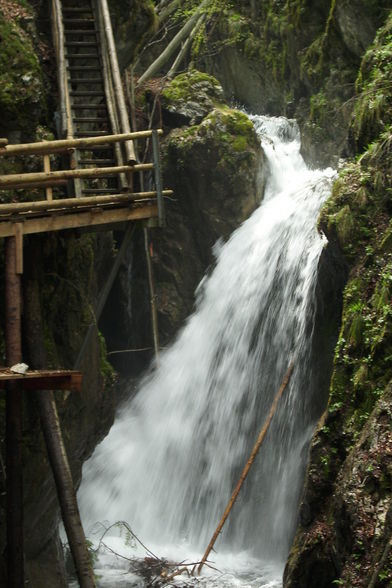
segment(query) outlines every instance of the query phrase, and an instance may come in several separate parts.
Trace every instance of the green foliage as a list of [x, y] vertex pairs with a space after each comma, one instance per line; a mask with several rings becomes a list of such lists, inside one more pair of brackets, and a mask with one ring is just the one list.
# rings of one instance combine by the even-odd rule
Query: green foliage
[[18, 128], [28, 123], [32, 111], [42, 99], [43, 91], [41, 68], [37, 54], [33, 46], [31, 38], [17, 23], [6, 20], [0, 11], [0, 108], [2, 112], [2, 125], [5, 125], [8, 118], [13, 119], [14, 128]]
[[373, 46], [365, 54], [357, 80], [356, 86], [359, 97], [355, 106], [355, 117], [353, 123], [353, 129], [355, 138], [362, 147], [376, 138], [392, 121], [392, 101], [390, 91], [390, 83], [392, 72], [392, 13], [386, 23], [378, 32]]

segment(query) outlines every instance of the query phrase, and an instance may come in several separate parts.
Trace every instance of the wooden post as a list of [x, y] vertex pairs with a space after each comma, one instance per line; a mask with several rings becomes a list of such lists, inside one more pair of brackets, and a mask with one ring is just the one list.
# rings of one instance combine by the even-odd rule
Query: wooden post
[[159, 145], [159, 139], [157, 131], [153, 129], [152, 134], [152, 143], [153, 157], [154, 167], [155, 185], [157, 193], [158, 215], [159, 227], [165, 227], [166, 225], [165, 213], [163, 196], [162, 191], [162, 184], [161, 167]]
[[[7, 552], [8, 588], [22, 588], [24, 584], [23, 518], [23, 487], [22, 464], [22, 443], [23, 401], [21, 387], [17, 384], [9, 383], [7, 387], [6, 400], [6, 471], [7, 475], [6, 484], [7, 495], [6, 499], [7, 511]], [[21, 330], [21, 277], [17, 274], [16, 261], [17, 246], [15, 237], [8, 237], [5, 243], [5, 263], [6, 267], [5, 280], [6, 342], [6, 357], [7, 365], [11, 366], [22, 361]]]
[[[81, 522], [69, 464], [64, 445], [54, 394], [51, 390], [60, 384], [61, 379], [65, 385], [68, 378], [63, 379], [60, 375], [66, 372], [59, 372], [57, 377], [53, 377], [55, 372], [38, 371], [34, 387], [38, 385], [42, 386], [37, 392], [38, 407], [43, 434], [56, 487], [63, 520], [75, 566], [79, 582], [79, 586], [83, 588], [94, 588], [95, 584], [92, 567]], [[41, 251], [33, 240], [26, 266], [25, 322], [26, 346], [29, 352], [29, 359], [36, 368], [42, 368], [46, 363], [46, 352], [43, 342], [43, 328], [42, 324], [36, 261]], [[74, 374], [76, 378], [75, 388], [80, 389], [80, 375]], [[71, 390], [73, 377], [71, 374], [69, 385]], [[28, 380], [24, 380], [27, 388]]]
[[[107, 0], [99, 0], [99, 7], [102, 12], [107, 43], [109, 57], [114, 88], [117, 101], [119, 115], [122, 133], [126, 133], [130, 132], [130, 126], [128, 112], [126, 106], [117, 55], [113, 33], [110, 14], [107, 2]], [[137, 161], [134, 148], [132, 141], [125, 142], [125, 146], [127, 157], [127, 162], [131, 164]]]
[[63, 521], [79, 582], [80, 588], [95, 588], [94, 574], [81, 521], [70, 468], [63, 441], [54, 395], [52, 391], [38, 391], [38, 397], [41, 422], [49, 458], [56, 485]]
[[247, 463], [244, 468], [236, 487], [233, 492], [228, 504], [202, 559], [197, 569], [199, 575], [210, 553], [213, 548], [217, 538], [223, 527], [225, 522], [227, 519], [236, 500], [242, 486], [248, 474], [266, 435], [273, 417], [276, 411], [280, 399], [290, 380], [293, 369], [293, 364], [291, 364], [273, 401], [267, 418], [259, 434], [258, 438]]
[[[45, 155], [43, 156], [44, 164], [44, 172], [48, 174], [51, 170], [50, 161], [50, 157], [49, 155]], [[46, 198], [49, 202], [53, 200], [53, 191], [52, 187], [47, 187], [45, 188]]]
[[144, 242], [147, 266], [148, 274], [148, 278], [150, 294], [151, 317], [152, 323], [152, 329], [154, 350], [156, 359], [158, 359], [159, 355], [159, 339], [158, 320], [157, 311], [155, 290], [154, 285], [153, 274], [150, 250], [149, 233], [148, 228], [144, 228]]

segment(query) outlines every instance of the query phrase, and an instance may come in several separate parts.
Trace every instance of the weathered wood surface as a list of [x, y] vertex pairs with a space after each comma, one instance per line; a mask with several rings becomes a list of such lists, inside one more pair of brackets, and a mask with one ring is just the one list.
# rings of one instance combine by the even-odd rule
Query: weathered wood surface
[[11, 189], [15, 184], [28, 186], [37, 182], [48, 182], [53, 179], [93, 178], [104, 177], [112, 175], [117, 175], [123, 173], [130, 173], [150, 170], [155, 167], [151, 162], [146, 164], [138, 164], [133, 166], [127, 165], [123, 166], [107, 167], [80, 169], [63, 170], [48, 172], [36, 172], [24, 174], [12, 174], [0, 176], [0, 189]]
[[[125, 193], [97, 196], [91, 196], [76, 198], [72, 198], [58, 199], [50, 201], [43, 200], [30, 202], [23, 202], [0, 204], [0, 223], [4, 216], [7, 221], [10, 214], [45, 212], [55, 210], [78, 208], [92, 208], [96, 206], [109, 205], [115, 206], [124, 203], [146, 200], [157, 199], [157, 191], [150, 191], [148, 192]], [[161, 192], [163, 196], [170, 196], [174, 192], [170, 190], [165, 190]]]
[[4, 389], [8, 382], [15, 382], [21, 387], [26, 390], [57, 390], [80, 391], [82, 384], [82, 373], [78, 371], [62, 370], [32, 370], [28, 371], [24, 374], [13, 373], [9, 368], [0, 368], [0, 389]]
[[[12, 588], [19, 588], [24, 585], [24, 555], [23, 546], [24, 542], [23, 523], [23, 476], [22, 472], [23, 402], [22, 388], [15, 382], [8, 381], [6, 396], [6, 499], [7, 521], [7, 587]], [[5, 242], [5, 330], [6, 360], [9, 367], [22, 361], [22, 353], [21, 312], [22, 308], [21, 277], [16, 273], [17, 255], [16, 237], [10, 237]]]
[[[117, 56], [109, 9], [106, 0], [101, 0], [99, 3], [99, 8], [101, 12], [104, 26], [107, 44], [107, 48], [110, 64], [111, 75], [113, 83], [121, 129], [124, 133], [128, 133], [130, 130], [130, 126], [128, 112], [126, 106], [123, 88]], [[127, 141], [125, 145], [127, 160], [128, 163], [136, 163], [137, 159], [132, 141]]]
[[[101, 208], [84, 212], [65, 214], [56, 216], [49, 213], [47, 216], [38, 218], [30, 218], [23, 221], [23, 234], [34, 234], [76, 228], [91, 227], [95, 227], [99, 225], [109, 225], [115, 223], [140, 220], [154, 218], [158, 217], [158, 209], [156, 204], [151, 204], [150, 206], [142, 205], [131, 208], [127, 207], [108, 210]], [[15, 222], [11, 221], [0, 222], [0, 237], [13, 236], [15, 233]]]
[[[151, 137], [153, 130], [140, 131], [95, 137], [57, 140], [51, 141], [45, 141], [33, 143], [17, 144], [13, 144], [0, 147], [0, 156], [9, 155], [48, 154], [68, 151], [70, 149], [85, 149], [97, 145], [103, 145], [118, 142], [124, 142], [130, 140], [136, 140]], [[157, 129], [158, 134], [163, 134], [162, 129]]]

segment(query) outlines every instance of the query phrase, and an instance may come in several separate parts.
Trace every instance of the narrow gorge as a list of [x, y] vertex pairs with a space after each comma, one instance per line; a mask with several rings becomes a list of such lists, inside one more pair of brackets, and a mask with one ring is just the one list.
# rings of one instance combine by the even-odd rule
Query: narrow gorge
[[[162, 128], [161, 159], [165, 197], [166, 227], [157, 229], [152, 221], [136, 221], [128, 242], [122, 224], [98, 231], [77, 228], [24, 237], [22, 359], [33, 369], [73, 369], [77, 363], [84, 377], [81, 393], [55, 392], [56, 404], [94, 567], [96, 586], [249, 586], [263, 588], [385, 588], [392, 583], [392, 306], [391, 106], [392, 6], [391, 0], [243, 0], [110, 0], [109, 6], [131, 130]], [[0, 134], [11, 145], [58, 139], [61, 116], [52, 12], [55, 1], [0, 0]], [[34, 393], [23, 392], [24, 553], [26, 582], [34, 588], [78, 586], [63, 530], [55, 486], [40, 427], [40, 413]], [[295, 368], [260, 452], [210, 558], [214, 569], [205, 568], [200, 577], [166, 570], [161, 562], [176, 562], [180, 567], [200, 560], [243, 468], [290, 362]], [[7, 574], [5, 418], [6, 394], [0, 389], [1, 424], [0, 505], [0, 585], [11, 586]], [[36, 158], [0, 157], [0, 175], [40, 171]], [[127, 246], [103, 310], [97, 314], [112, 269], [124, 241]], [[6, 315], [0, 317], [0, 362], [6, 366]], [[20, 190], [0, 190], [0, 204], [19, 203]], [[153, 176], [135, 180], [136, 191], [155, 190]], [[62, 8], [86, 16], [84, 2], [65, 1]], [[138, 165], [145, 162], [149, 144], [136, 143]], [[6, 247], [0, 239], [0, 262], [4, 276]], [[61, 169], [61, 156], [51, 156], [52, 169]], [[154, 358], [157, 317], [160, 354]], [[70, 68], [94, 68], [88, 61]], [[104, 3], [91, 1], [94, 10]]]

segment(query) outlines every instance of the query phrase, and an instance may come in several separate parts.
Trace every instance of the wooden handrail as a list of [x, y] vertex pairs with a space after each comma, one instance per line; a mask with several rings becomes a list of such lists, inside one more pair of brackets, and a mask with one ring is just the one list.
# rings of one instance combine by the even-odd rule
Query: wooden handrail
[[[115, 44], [110, 14], [107, 2], [107, 0], [98, 0], [98, 9], [102, 17], [105, 33], [111, 73], [115, 94], [120, 125], [122, 132], [126, 133], [130, 132], [130, 126], [128, 113], [125, 100]], [[125, 143], [126, 155], [128, 163], [136, 162], [136, 157], [134, 147], [132, 141]]]
[[10, 189], [16, 184], [19, 186], [24, 185], [28, 186], [29, 184], [59, 179], [88, 178], [94, 178], [120, 174], [121, 173], [130, 173], [140, 171], [153, 170], [154, 166], [151, 162], [146, 164], [139, 164], [132, 166], [127, 166], [105, 167], [67, 170], [63, 170], [48, 172], [37, 172], [22, 174], [12, 174], [0, 176], [0, 189]]
[[[20, 213], [37, 212], [60, 209], [64, 209], [79, 208], [87, 206], [112, 205], [140, 200], [157, 199], [157, 191], [151, 191], [149, 192], [123, 193], [98, 196], [91, 196], [75, 198], [63, 198], [50, 201], [46, 200], [27, 202], [23, 202], [0, 204], [0, 216]], [[173, 194], [173, 190], [166, 190], [162, 192], [163, 196], [169, 196]]]
[[[0, 148], [0, 156], [9, 155], [48, 154], [61, 152], [65, 152], [71, 149], [87, 149], [92, 146], [120, 142], [125, 142], [131, 140], [151, 137], [152, 130], [141, 131], [111, 135], [95, 137], [71, 139], [67, 139], [21, 144], [10, 144]], [[158, 134], [164, 133], [160, 128]]]

